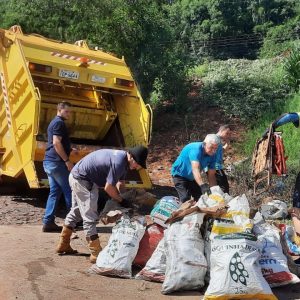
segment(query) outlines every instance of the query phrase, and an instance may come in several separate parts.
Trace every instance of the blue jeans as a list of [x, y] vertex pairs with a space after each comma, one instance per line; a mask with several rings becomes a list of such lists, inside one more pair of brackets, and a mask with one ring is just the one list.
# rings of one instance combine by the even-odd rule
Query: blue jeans
[[71, 190], [68, 179], [69, 175], [69, 172], [64, 162], [43, 161], [44, 169], [47, 175], [49, 180], [50, 192], [48, 197], [44, 216], [43, 221], [44, 224], [49, 224], [53, 223], [55, 219], [55, 215], [58, 203], [63, 193], [66, 205], [67, 211], [68, 213], [71, 207], [72, 201]]

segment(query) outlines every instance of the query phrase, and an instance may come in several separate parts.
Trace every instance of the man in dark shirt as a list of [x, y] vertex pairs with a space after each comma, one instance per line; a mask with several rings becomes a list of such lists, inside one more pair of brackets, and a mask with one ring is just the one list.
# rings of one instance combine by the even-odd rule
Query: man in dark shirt
[[64, 121], [69, 118], [71, 111], [71, 104], [67, 102], [62, 102], [57, 105], [57, 115], [50, 123], [47, 130], [48, 142], [43, 163], [44, 169], [47, 174], [49, 181], [50, 191], [47, 202], [43, 222], [43, 232], [56, 232], [61, 230], [61, 228], [55, 224], [55, 214], [58, 203], [63, 193], [68, 213], [72, 202], [71, 191], [68, 180], [69, 174], [74, 165], [70, 162], [69, 157], [71, 150], [71, 145], [67, 129]]
[[97, 232], [96, 226], [99, 219], [98, 206], [98, 189], [103, 188], [110, 197], [124, 206], [128, 206], [127, 201], [121, 197], [118, 186], [125, 178], [128, 168], [132, 170], [142, 168], [146, 168], [146, 160], [148, 152], [147, 148], [142, 146], [138, 146], [125, 151], [121, 150], [105, 149], [100, 150], [90, 153], [75, 165], [69, 177], [69, 180], [72, 191], [72, 207], [65, 220], [59, 243], [56, 249], [57, 253], [77, 253], [70, 247], [70, 238], [73, 230], [78, 222], [83, 219], [83, 227], [91, 254], [90, 261], [95, 264], [98, 255], [101, 250], [99, 239]]

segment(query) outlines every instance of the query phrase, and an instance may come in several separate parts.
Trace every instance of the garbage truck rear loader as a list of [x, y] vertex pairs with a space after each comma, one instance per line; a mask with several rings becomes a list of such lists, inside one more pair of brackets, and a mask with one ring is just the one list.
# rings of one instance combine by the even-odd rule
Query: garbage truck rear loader
[[[76, 162], [92, 151], [103, 148], [112, 147], [120, 148], [141, 145], [147, 146], [150, 141], [152, 122], [152, 108], [144, 103], [125, 61], [102, 51], [89, 49], [85, 41], [78, 41], [73, 45], [50, 39], [35, 34], [25, 35], [19, 26], [14, 26], [8, 30], [0, 29], [0, 158], [0, 174], [16, 178], [24, 174], [31, 188], [39, 188], [47, 186], [47, 177], [43, 170], [42, 163], [46, 146], [48, 124], [55, 115], [57, 104], [62, 101], [69, 101], [72, 105], [72, 115], [67, 124], [72, 142], [72, 147], [76, 149], [71, 155], [71, 161]], [[148, 174], [145, 169], [138, 172], [129, 172], [126, 179], [127, 187], [137, 187], [150, 188], [151, 184]]]

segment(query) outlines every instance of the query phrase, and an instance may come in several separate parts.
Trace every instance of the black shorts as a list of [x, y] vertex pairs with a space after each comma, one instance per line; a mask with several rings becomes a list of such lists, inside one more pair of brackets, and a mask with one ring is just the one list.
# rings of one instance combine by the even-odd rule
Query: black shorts
[[179, 198], [181, 202], [184, 202], [191, 199], [191, 195], [193, 197], [195, 201], [199, 201], [198, 200], [202, 194], [201, 191], [200, 187], [196, 182], [195, 180], [191, 181], [186, 179], [186, 178], [179, 176], [172, 176], [175, 188], [178, 194]]

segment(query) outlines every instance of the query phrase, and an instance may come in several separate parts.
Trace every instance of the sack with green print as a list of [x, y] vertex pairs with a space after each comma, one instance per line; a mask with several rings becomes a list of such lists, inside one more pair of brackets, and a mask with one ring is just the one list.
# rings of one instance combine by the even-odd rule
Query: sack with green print
[[211, 248], [210, 265], [211, 269], [209, 286], [205, 294], [205, 300], [220, 299], [249, 299], [272, 300], [278, 299], [273, 294], [268, 284], [261, 273], [261, 268], [258, 263], [261, 255], [260, 252], [260, 245], [254, 235], [245, 233], [235, 233], [215, 237], [211, 242]]
[[96, 273], [100, 275], [111, 276], [116, 276], [126, 278], [132, 278], [132, 264], [138, 250], [140, 241], [145, 233], [145, 227], [139, 222], [135, 220], [131, 220], [126, 217], [122, 217], [112, 229], [112, 235], [111, 235], [107, 245], [99, 254], [95, 265], [92, 265], [91, 272]]

